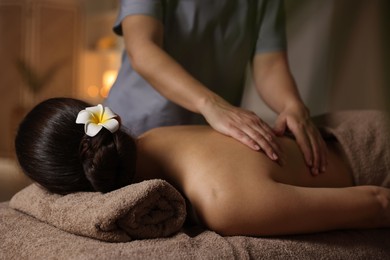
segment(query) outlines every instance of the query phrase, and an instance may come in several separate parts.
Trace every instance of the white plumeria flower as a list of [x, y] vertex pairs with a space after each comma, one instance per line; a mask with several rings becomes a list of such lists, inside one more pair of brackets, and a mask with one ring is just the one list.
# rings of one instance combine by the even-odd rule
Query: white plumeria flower
[[119, 127], [119, 123], [117, 119], [114, 118], [118, 116], [112, 112], [108, 107], [104, 107], [100, 104], [96, 105], [98, 106], [88, 107], [84, 110], [80, 111], [76, 119], [76, 124], [85, 124], [85, 132], [88, 136], [93, 137], [104, 127], [112, 133], [116, 132]]

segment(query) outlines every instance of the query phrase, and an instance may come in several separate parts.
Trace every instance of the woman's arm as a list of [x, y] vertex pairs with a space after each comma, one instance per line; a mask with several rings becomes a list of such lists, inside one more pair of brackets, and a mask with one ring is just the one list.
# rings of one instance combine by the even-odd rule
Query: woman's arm
[[271, 182], [254, 189], [248, 188], [238, 194], [234, 193], [218, 193], [218, 190], [214, 190], [214, 195], [203, 200], [197, 205], [200, 210], [199, 214], [204, 223], [211, 229], [224, 235], [238, 235], [265, 236], [308, 233], [327, 231], [339, 229], [356, 229], [390, 227], [390, 189], [372, 186], [361, 186], [342, 188], [306, 188]]
[[271, 128], [252, 112], [233, 106], [211, 91], [188, 73], [184, 68], [162, 49], [163, 37], [163, 26], [161, 22], [152, 17], [141, 15], [133, 15], [127, 17], [123, 20], [122, 25], [126, 49], [134, 69], [154, 87], [159, 92], [168, 99], [177, 104], [193, 112], [202, 114], [211, 126], [216, 130], [224, 134], [234, 138], [256, 150], [263, 149], [271, 159], [276, 160], [280, 151], [278, 145], [275, 140], [275, 136]]
[[256, 87], [260, 95], [270, 108], [279, 114], [275, 126], [276, 133], [283, 134], [287, 127], [293, 133], [305, 157], [306, 162], [312, 169], [312, 173], [316, 175], [320, 172], [325, 172], [327, 163], [326, 146], [319, 132], [311, 120], [309, 112], [300, 97], [294, 80], [289, 69], [286, 54], [285, 52], [272, 52], [268, 53], [260, 53], [255, 55], [253, 63], [253, 74]]

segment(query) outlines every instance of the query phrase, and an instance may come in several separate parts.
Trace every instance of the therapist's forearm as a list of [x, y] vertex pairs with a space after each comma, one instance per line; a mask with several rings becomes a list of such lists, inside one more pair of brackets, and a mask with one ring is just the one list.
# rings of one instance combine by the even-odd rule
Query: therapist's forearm
[[162, 95], [173, 102], [193, 112], [200, 113], [200, 108], [209, 100], [217, 97], [217, 95], [212, 92], [201, 83], [193, 77], [179, 64], [163, 50], [155, 44], [150, 42], [143, 44], [137, 48], [137, 52], [133, 55], [131, 60], [134, 69], [141, 75]]
[[164, 28], [160, 21], [149, 16], [141, 15], [132, 15], [125, 18], [122, 23], [123, 32], [126, 50], [134, 69], [156, 89], [162, 95], [173, 102], [195, 113], [200, 113], [202, 108], [211, 101], [220, 98], [188, 73], [184, 68], [162, 49]]
[[306, 110], [306, 108], [301, 98], [294, 80], [288, 66], [286, 55], [284, 52], [277, 52], [273, 53], [265, 53], [256, 55], [253, 62], [253, 72], [256, 89], [266, 104], [273, 110], [278, 113], [286, 109], [291, 108]]

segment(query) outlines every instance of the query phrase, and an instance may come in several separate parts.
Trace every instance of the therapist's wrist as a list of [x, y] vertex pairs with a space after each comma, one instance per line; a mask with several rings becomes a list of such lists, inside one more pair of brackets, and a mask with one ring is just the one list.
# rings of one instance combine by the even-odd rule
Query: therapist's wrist
[[287, 112], [287, 111], [291, 112], [295, 114], [298, 114], [306, 118], [310, 117], [310, 111], [304, 103], [300, 101], [296, 101], [292, 102], [286, 103], [282, 111], [283, 112]]
[[217, 95], [213, 93], [207, 93], [207, 94], [198, 99], [197, 105], [196, 105], [198, 112], [199, 113], [203, 115], [204, 115], [209, 111], [217, 106], [217, 105], [222, 103], [226, 103], [226, 101]]

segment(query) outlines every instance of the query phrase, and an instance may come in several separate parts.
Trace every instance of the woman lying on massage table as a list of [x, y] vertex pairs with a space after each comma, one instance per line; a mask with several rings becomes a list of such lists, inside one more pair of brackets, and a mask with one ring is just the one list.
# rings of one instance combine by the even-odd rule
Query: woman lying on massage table
[[339, 229], [390, 227], [390, 189], [377, 186], [354, 186], [353, 174], [337, 141], [327, 142], [328, 152], [328, 166], [326, 172], [316, 176], [311, 174], [295, 141], [287, 137], [280, 137], [278, 141], [284, 157], [280, 162], [271, 161], [264, 153], [253, 151], [244, 145], [205, 126], [189, 126], [167, 127], [152, 130], [134, 140], [119, 127], [121, 119], [108, 109], [101, 106], [91, 107], [82, 101], [66, 98], [58, 98], [45, 101], [33, 109], [25, 118], [20, 125], [15, 142], [18, 159], [25, 173], [32, 179], [50, 191], [63, 194], [81, 191], [95, 191], [108, 192], [132, 183], [154, 178], [165, 179], [177, 188], [190, 202], [197, 217], [206, 227], [223, 235], [244, 235], [257, 236], [315, 232]]

